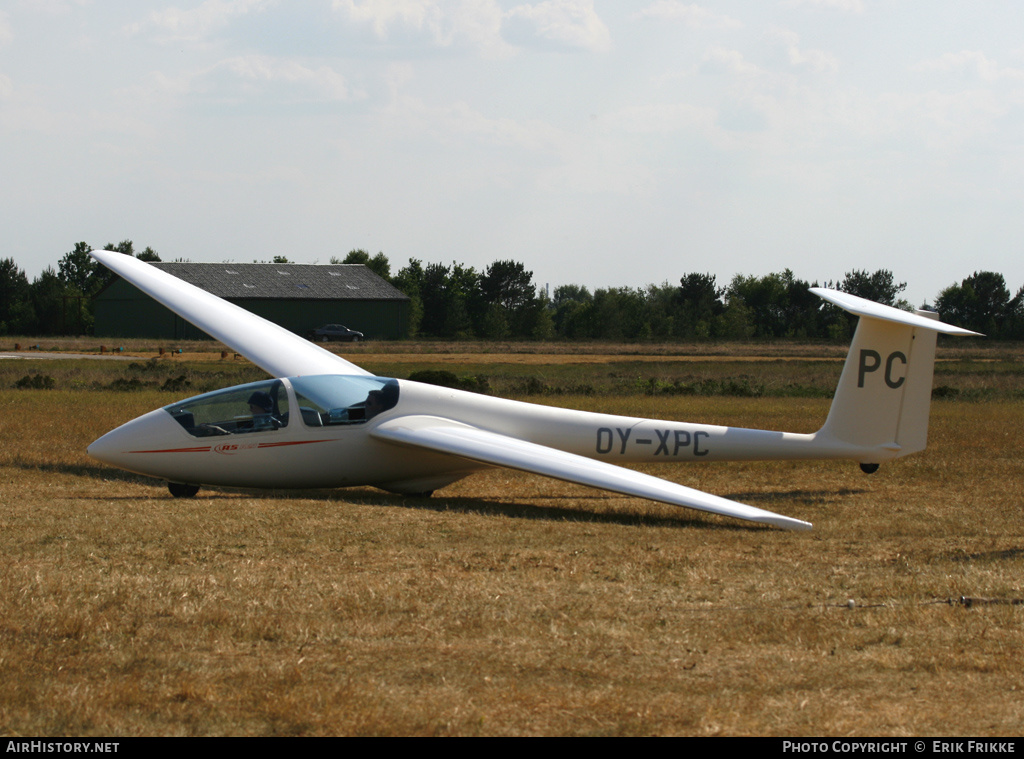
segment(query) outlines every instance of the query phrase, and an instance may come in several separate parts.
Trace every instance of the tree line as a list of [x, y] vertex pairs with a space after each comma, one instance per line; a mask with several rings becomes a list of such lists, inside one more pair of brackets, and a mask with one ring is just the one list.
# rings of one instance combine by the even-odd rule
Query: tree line
[[[89, 255], [92, 246], [80, 241], [60, 259], [56, 270], [50, 265], [31, 284], [24, 271], [10, 258], [0, 260], [0, 334], [35, 336], [78, 334], [91, 334], [93, 327], [93, 298], [114, 277], [113, 273], [97, 263]], [[131, 239], [116, 244], [110, 243], [103, 247], [148, 261], [160, 261], [159, 255], [151, 248], [136, 252]]]
[[[849, 340], [856, 318], [826, 303], [809, 291], [820, 284], [799, 279], [788, 269], [762, 276], [737, 275], [726, 285], [720, 287], [714, 274], [685, 273], [676, 284], [594, 289], [574, 284], [557, 286], [551, 294], [535, 286], [532, 273], [517, 261], [496, 261], [482, 271], [456, 263], [425, 265], [415, 258], [393, 276], [388, 258], [381, 252], [372, 257], [364, 250], [353, 250], [343, 259], [332, 258], [332, 263], [362, 263], [411, 297], [411, 329], [414, 336], [448, 339], [533, 339], [658, 341], [804, 339]], [[940, 292], [929, 309], [939, 311], [944, 321], [1000, 339], [1024, 340], [1024, 286], [1012, 298], [1001, 273], [977, 272]], [[823, 281], [822, 285], [909, 311], [915, 308], [901, 296], [907, 284], [895, 280], [891, 270], [852, 270], [836, 281]]]
[[[677, 284], [666, 282], [641, 288], [618, 287], [594, 289], [572, 284], [557, 286], [552, 293], [535, 285], [532, 272], [514, 260], [497, 260], [482, 270], [460, 264], [425, 263], [415, 258], [394, 274], [387, 256], [354, 249], [343, 258], [332, 257], [331, 263], [363, 264], [410, 297], [410, 336], [439, 339], [485, 339], [646, 341], [763, 340], [782, 338], [848, 340], [856, 320], [815, 296], [809, 289], [819, 284], [798, 279], [790, 269], [761, 276], [735, 275], [727, 285], [719, 285], [711, 273], [682, 274]], [[81, 241], [31, 283], [12, 258], [0, 260], [0, 334], [35, 335], [90, 334], [93, 326], [93, 298], [115, 276], [88, 256], [91, 246]], [[933, 306], [947, 322], [1005, 340], [1024, 340], [1024, 286], [1012, 298], [1001, 273], [979, 271], [939, 292]], [[823, 285], [900, 308], [913, 308], [900, 297], [906, 286], [885, 269], [872, 272], [855, 270]], [[131, 239], [104, 247], [148, 261], [161, 260], [151, 247], [137, 252]], [[287, 257], [275, 256], [273, 263], [289, 263]]]

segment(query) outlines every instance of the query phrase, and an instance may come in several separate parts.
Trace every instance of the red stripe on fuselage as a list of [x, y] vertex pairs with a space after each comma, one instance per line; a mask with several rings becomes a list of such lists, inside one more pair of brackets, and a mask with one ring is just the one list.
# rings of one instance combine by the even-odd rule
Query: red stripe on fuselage
[[142, 450], [132, 451], [129, 453], [159, 453], [182, 452], [206, 452], [211, 450], [211, 446], [203, 446], [199, 447], [154, 450]]
[[311, 440], [307, 441], [296, 441], [286, 442], [264, 443], [259, 443], [258, 448], [265, 448], [285, 446], [300, 445], [325, 442], [332, 442], [329, 440]]
[[[199, 446], [195, 447], [170, 449], [140, 450], [132, 451], [129, 453], [180, 453], [207, 452], [212, 450], [212, 446]], [[297, 441], [266, 443], [259, 443], [257, 448], [266, 448], [328, 442], [331, 440], [310, 440], [308, 441]]]

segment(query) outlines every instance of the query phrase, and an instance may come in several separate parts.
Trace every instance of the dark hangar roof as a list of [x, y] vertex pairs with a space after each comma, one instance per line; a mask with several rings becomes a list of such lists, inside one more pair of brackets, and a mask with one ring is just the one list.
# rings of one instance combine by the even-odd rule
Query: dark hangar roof
[[219, 297], [235, 299], [256, 298], [265, 299], [354, 300], [408, 300], [408, 296], [361, 264], [320, 265], [300, 264], [178, 263], [158, 262], [154, 266]]

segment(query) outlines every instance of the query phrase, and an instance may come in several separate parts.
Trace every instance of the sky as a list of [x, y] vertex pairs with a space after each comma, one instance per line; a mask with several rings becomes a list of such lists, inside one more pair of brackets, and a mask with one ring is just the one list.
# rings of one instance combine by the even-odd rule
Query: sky
[[690, 272], [712, 273], [723, 286], [736, 274], [759, 276], [789, 268], [798, 278], [825, 283], [853, 270], [890, 269], [916, 305], [980, 269], [1003, 273], [1013, 294], [1024, 282], [1024, 14], [1012, 0], [762, 0], [603, 2], [599, 0], [181, 0], [177, 4], [115, 0], [3, 0], [0, 11], [0, 258], [13, 257], [32, 279], [83, 240], [96, 247], [126, 239], [156, 249], [165, 260], [250, 262], [281, 255], [300, 263], [324, 263], [355, 248], [386, 253], [395, 272], [411, 258], [485, 268], [494, 260], [520, 260], [540, 286], [636, 287], [671, 282]]

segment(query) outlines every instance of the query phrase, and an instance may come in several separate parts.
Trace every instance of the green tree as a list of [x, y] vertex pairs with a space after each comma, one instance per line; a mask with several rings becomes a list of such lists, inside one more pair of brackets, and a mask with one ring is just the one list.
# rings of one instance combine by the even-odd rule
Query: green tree
[[1008, 306], [1002, 330], [1003, 336], [1007, 339], [1019, 340], [1024, 339], [1024, 286], [1022, 286], [1011, 300]]
[[134, 257], [134, 246], [133, 241], [129, 239], [126, 239], [116, 244], [112, 243], [107, 243], [103, 249], [113, 251]]
[[650, 336], [649, 324], [645, 330], [645, 299], [643, 291], [630, 288], [608, 288], [595, 290], [594, 296], [591, 333], [593, 338], [614, 340], [643, 338], [648, 340]]
[[379, 276], [386, 280], [390, 281], [390, 264], [387, 257], [383, 252], [379, 252], [375, 256], [371, 257], [367, 251], [360, 249], [354, 249], [348, 253], [342, 261], [332, 256], [331, 261], [332, 264], [359, 264], [365, 266]]
[[553, 295], [552, 304], [554, 308], [554, 326], [555, 334], [559, 337], [574, 340], [592, 338], [593, 296], [585, 286], [571, 284], [556, 287]]
[[424, 269], [420, 292], [423, 308], [422, 332], [435, 337], [460, 338], [472, 337], [475, 333], [475, 321], [470, 312], [479, 312], [479, 323], [482, 323], [483, 303], [479, 293], [479, 274], [472, 268], [453, 263], [452, 265], [430, 264]]
[[41, 335], [51, 335], [64, 333], [75, 326], [68, 324], [66, 296], [80, 294], [76, 289], [68, 285], [52, 267], [47, 267], [31, 284], [31, 299], [36, 318], [34, 332]]
[[416, 259], [410, 259], [408, 265], [402, 268], [392, 280], [392, 284], [410, 298], [409, 331], [409, 337], [415, 337], [419, 334], [423, 317], [423, 303], [421, 294], [424, 277], [422, 262]]
[[526, 270], [522, 263], [510, 260], [494, 261], [479, 278], [479, 306], [474, 311], [485, 315], [490, 324], [495, 324], [499, 316], [495, 309], [496, 305], [503, 312], [500, 320], [507, 325], [508, 333], [517, 337], [528, 337], [531, 330], [536, 288], [533, 282], [533, 273]]
[[957, 285], [953, 285], [942, 291], [936, 300], [936, 307], [943, 320], [956, 325], [995, 337], [1003, 337], [1002, 330], [1003, 325], [1011, 315], [1011, 302], [1010, 295], [1002, 275], [994, 272], [977, 271]]
[[420, 331], [428, 335], [436, 337], [442, 337], [446, 336], [445, 326], [449, 296], [449, 282], [450, 268], [441, 264], [432, 263], [425, 266], [420, 290], [423, 308], [423, 318]]
[[722, 301], [722, 291], [716, 286], [716, 277], [711, 274], [690, 273], [683, 276], [680, 280], [677, 299], [678, 305], [678, 334], [683, 337], [692, 338], [705, 338], [710, 336], [711, 326], [724, 311], [725, 307]]
[[653, 339], [666, 340], [679, 336], [681, 329], [679, 321], [680, 303], [678, 288], [664, 281], [661, 285], [650, 285], [645, 288], [645, 326], [642, 330]]
[[74, 287], [82, 294], [91, 295], [96, 286], [99, 275], [98, 271], [99, 265], [90, 256], [91, 246], [85, 242], [77, 242], [73, 249], [63, 256], [58, 265], [59, 277], [64, 284]]
[[782, 272], [769, 274], [763, 277], [736, 275], [727, 289], [728, 302], [741, 301], [746, 308], [755, 331], [754, 336], [761, 338], [794, 337], [799, 338], [820, 336], [824, 333], [820, 300], [810, 292], [811, 284], [796, 278], [791, 270], [787, 269]]
[[[101, 265], [95, 264], [91, 286], [91, 291], [84, 291], [90, 298], [89, 311], [91, 315], [93, 307], [91, 299], [110, 282], [114, 280], [116, 276], [112, 271]], [[133, 240], [125, 239], [116, 244], [109, 242], [102, 249], [108, 250], [135, 257]], [[160, 260], [153, 249], [148, 247], [137, 256], [141, 260], [149, 261]]]
[[[93, 299], [116, 275], [110, 270], [96, 262], [89, 254], [93, 247], [82, 241], [60, 259], [57, 272], [44, 272], [32, 289], [37, 290], [33, 298], [39, 327], [46, 335], [64, 330], [75, 331], [87, 334], [91, 332], [93, 321]], [[135, 257], [134, 242], [128, 238], [118, 243], [108, 242], [103, 249]], [[138, 254], [138, 259], [146, 261], [160, 261], [160, 257], [150, 246]], [[48, 302], [55, 311], [43, 313], [39, 310], [38, 299]], [[63, 288], [58, 297], [50, 274], [54, 274]]]
[[481, 295], [480, 274], [473, 268], [453, 263], [446, 288], [446, 310], [444, 324], [444, 336], [462, 339], [470, 338], [479, 333], [487, 306]]
[[510, 312], [527, 306], [535, 297], [535, 287], [532, 280], [533, 273], [525, 270], [524, 264], [512, 260], [494, 261], [485, 271], [480, 280], [480, 287], [488, 303], [498, 303]]
[[483, 337], [494, 340], [504, 339], [510, 336], [511, 332], [506, 310], [500, 303], [491, 303], [486, 311], [481, 331]]
[[554, 337], [554, 306], [542, 288], [526, 313], [526, 336], [532, 339], [545, 341], [550, 340]]
[[901, 302], [897, 300], [899, 294], [905, 290], [906, 282], [896, 284], [893, 273], [889, 270], [881, 269], [869, 274], [866, 270], [854, 270], [845, 274], [843, 281], [835, 288], [844, 292], [887, 305], [901, 307]]
[[383, 252], [379, 252], [372, 257], [367, 265], [370, 270], [385, 280], [390, 281], [391, 275], [391, 267], [388, 259]]
[[160, 262], [161, 259], [158, 253], [150, 247], [147, 247], [136, 256], [140, 260], [148, 262]]
[[716, 319], [715, 334], [719, 337], [728, 340], [749, 340], [755, 335], [756, 331], [751, 311], [745, 304], [742, 298], [730, 298], [721, 315]]
[[34, 312], [30, 295], [30, 285], [24, 271], [17, 266], [13, 258], [0, 260], [0, 334], [27, 334], [33, 328]]
[[349, 264], [366, 265], [369, 263], [370, 257], [367, 251], [360, 249], [353, 249], [348, 253], [344, 259], [333, 257], [329, 261], [333, 265]]

